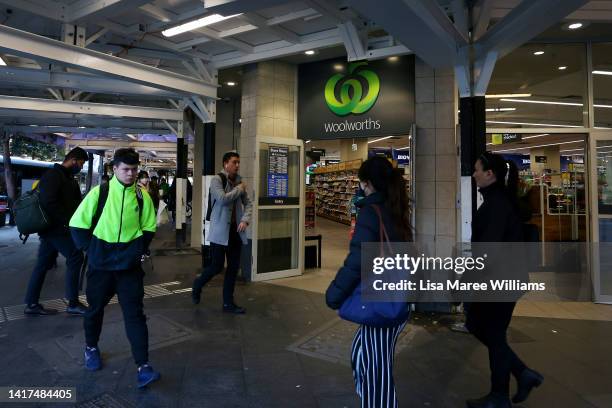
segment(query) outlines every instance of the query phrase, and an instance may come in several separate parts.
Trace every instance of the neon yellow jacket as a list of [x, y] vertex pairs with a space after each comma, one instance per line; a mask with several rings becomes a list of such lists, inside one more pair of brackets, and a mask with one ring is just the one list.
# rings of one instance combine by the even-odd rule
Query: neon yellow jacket
[[94, 269], [115, 270], [131, 269], [139, 265], [141, 256], [146, 252], [156, 230], [156, 216], [152, 200], [147, 192], [141, 189], [143, 200], [142, 214], [140, 214], [135, 185], [125, 186], [114, 177], [109, 182], [109, 190], [108, 197], [95, 230], [91, 232], [92, 221], [97, 208], [100, 191], [100, 186], [95, 187], [87, 194], [70, 220], [71, 233], [77, 247], [87, 251], [89, 263]]

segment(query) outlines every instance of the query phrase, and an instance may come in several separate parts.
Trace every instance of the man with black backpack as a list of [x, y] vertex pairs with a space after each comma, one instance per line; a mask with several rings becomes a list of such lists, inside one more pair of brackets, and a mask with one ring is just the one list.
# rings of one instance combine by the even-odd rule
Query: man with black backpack
[[159, 379], [161, 375], [148, 364], [148, 330], [143, 308], [144, 286], [143, 280], [144, 274], [141, 264], [142, 255], [148, 254], [148, 249], [156, 230], [156, 216], [152, 200], [147, 192], [136, 186], [139, 161], [139, 154], [132, 149], [120, 149], [115, 152], [113, 163], [114, 176], [108, 183], [94, 188], [88, 193], [70, 221], [70, 225], [73, 238], [78, 247], [88, 251], [88, 265], [86, 295], [89, 306], [84, 319], [84, 325], [86, 342], [85, 353], [85, 368], [91, 371], [97, 371], [103, 366], [98, 345], [103, 323], [104, 309], [111, 299], [116, 294], [123, 313], [125, 326], [131, 349], [137, 368], [137, 385], [141, 388]]
[[57, 314], [57, 310], [43, 307], [39, 302], [40, 295], [49, 266], [53, 263], [59, 251], [66, 259], [65, 295], [68, 302], [67, 313], [82, 316], [87, 308], [79, 302], [78, 295], [79, 274], [83, 261], [83, 253], [73, 244], [68, 226], [70, 219], [81, 201], [81, 194], [79, 186], [74, 176], [79, 173], [88, 157], [87, 152], [80, 147], [76, 147], [67, 154], [62, 164], [57, 164], [43, 175], [37, 186], [40, 206], [48, 220], [46, 228], [42, 231], [38, 231], [40, 238], [37, 262], [30, 279], [25, 300], [26, 306], [23, 312], [28, 315], [46, 315]]
[[225, 274], [223, 289], [223, 311], [228, 313], [245, 314], [245, 309], [235, 304], [233, 296], [236, 278], [239, 267], [242, 244], [247, 244], [246, 231], [251, 219], [252, 204], [247, 192], [247, 187], [238, 173], [240, 165], [240, 155], [235, 152], [226, 152], [223, 157], [223, 170], [211, 180], [206, 220], [210, 220], [210, 226], [207, 240], [210, 241], [212, 262], [194, 281], [192, 289], [192, 299], [194, 304], [199, 304], [202, 288], [214, 276], [222, 271], [226, 256], [228, 265]]

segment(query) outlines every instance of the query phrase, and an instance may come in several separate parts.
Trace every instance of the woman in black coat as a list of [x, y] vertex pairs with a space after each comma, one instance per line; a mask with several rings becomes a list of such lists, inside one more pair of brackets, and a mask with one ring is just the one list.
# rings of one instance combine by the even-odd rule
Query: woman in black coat
[[[506, 334], [516, 302], [475, 302], [466, 304], [466, 328], [488, 348], [491, 371], [491, 392], [482, 398], [466, 401], [469, 408], [510, 408], [509, 390], [510, 374], [516, 377], [518, 384], [518, 390], [511, 402], [518, 403], [524, 401], [534, 387], [538, 387], [543, 381], [542, 375], [528, 368], [508, 345]], [[480, 156], [475, 165], [473, 176], [484, 201], [478, 209], [472, 222], [472, 242], [522, 242], [524, 238], [523, 230], [518, 210], [517, 192], [518, 172], [507, 172], [511, 168], [501, 156], [486, 152]]]
[[[360, 209], [353, 236], [350, 243], [350, 251], [345, 261], [327, 290], [326, 295], [327, 305], [333, 309], [339, 309], [361, 282], [361, 243], [380, 241], [380, 226], [379, 211], [390, 241], [411, 241], [410, 211], [405, 182], [400, 172], [392, 167], [389, 161], [380, 157], [375, 157], [365, 161], [360, 168], [358, 175], [365, 197], [356, 204]], [[408, 319], [408, 313], [406, 308], [406, 315], [398, 316], [397, 321], [390, 322], [386, 327], [375, 327], [361, 324], [352, 343], [351, 359], [357, 394], [361, 397], [361, 408], [390, 408], [397, 407], [397, 401], [392, 373], [395, 344]]]

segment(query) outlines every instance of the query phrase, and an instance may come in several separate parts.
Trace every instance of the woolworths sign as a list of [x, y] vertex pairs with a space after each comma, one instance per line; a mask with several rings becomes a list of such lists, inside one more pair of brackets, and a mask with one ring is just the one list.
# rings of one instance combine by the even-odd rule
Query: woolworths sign
[[365, 61], [350, 63], [337, 59], [300, 65], [299, 70], [298, 103], [298, 137], [305, 139], [327, 139], [397, 135], [407, 134], [414, 119], [414, 58], [409, 56], [391, 60]]

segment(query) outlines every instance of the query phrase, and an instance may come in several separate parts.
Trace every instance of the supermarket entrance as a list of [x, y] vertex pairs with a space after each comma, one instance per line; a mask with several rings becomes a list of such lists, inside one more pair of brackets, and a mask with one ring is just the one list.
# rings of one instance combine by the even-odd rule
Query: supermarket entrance
[[412, 136], [408, 135], [385, 137], [306, 141], [305, 148], [305, 217], [306, 237], [321, 237], [321, 265], [318, 265], [318, 250], [313, 239], [306, 241], [305, 254], [305, 274], [315, 268], [327, 271], [331, 279], [342, 264], [348, 252], [351, 230], [351, 224], [355, 222], [359, 210], [354, 204], [356, 195], [359, 188], [358, 169], [368, 157], [381, 156], [391, 161], [395, 167], [402, 169], [408, 188], [407, 194], [411, 197], [411, 150]]

